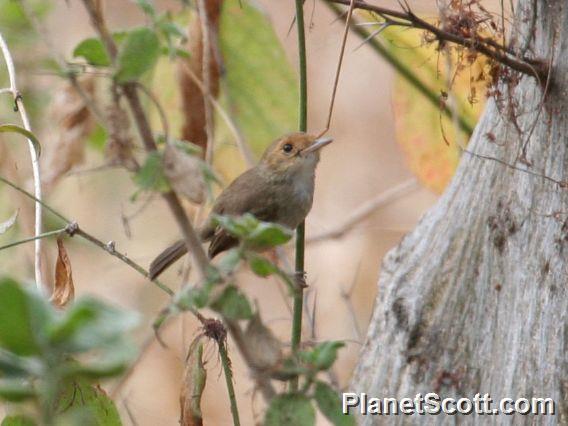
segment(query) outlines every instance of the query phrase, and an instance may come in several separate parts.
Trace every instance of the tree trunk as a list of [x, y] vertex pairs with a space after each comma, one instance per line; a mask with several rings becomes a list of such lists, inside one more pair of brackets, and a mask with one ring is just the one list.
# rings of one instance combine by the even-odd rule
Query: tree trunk
[[[543, 105], [544, 84], [540, 85], [533, 78], [525, 77], [510, 92], [502, 85], [499, 101], [490, 100], [467, 149], [497, 161], [465, 153], [453, 181], [438, 202], [422, 219], [416, 228], [384, 258], [379, 279], [379, 291], [367, 337], [350, 391], [367, 393], [369, 397], [414, 397], [418, 393], [436, 392], [442, 397], [467, 398], [488, 393], [494, 401], [507, 397], [514, 398], [550, 397], [555, 400], [556, 416], [446, 416], [365, 416], [360, 418], [362, 424], [568, 424], [568, 170], [568, 3], [564, 0], [521, 0], [516, 9], [517, 45], [523, 45], [529, 32], [534, 32], [531, 48], [536, 58], [552, 59], [552, 79]], [[526, 156], [531, 166], [521, 163], [522, 147], [527, 140]], [[502, 162], [528, 171], [516, 170]], [[536, 22], [530, 18], [536, 12]], [[513, 112], [517, 120], [509, 119]]]

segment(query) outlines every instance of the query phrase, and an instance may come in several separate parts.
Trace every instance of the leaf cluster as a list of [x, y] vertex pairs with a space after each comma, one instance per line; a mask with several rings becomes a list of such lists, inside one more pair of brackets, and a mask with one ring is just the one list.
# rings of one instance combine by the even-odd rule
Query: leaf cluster
[[[124, 339], [124, 333], [132, 329], [139, 322], [136, 314], [111, 307], [91, 297], [80, 298], [62, 311], [57, 310], [35, 291], [24, 287], [10, 278], [0, 278], [0, 399], [13, 402], [32, 400], [42, 407], [44, 421], [53, 417], [59, 411], [64, 411], [61, 402], [70, 386], [83, 386], [86, 392], [90, 388], [89, 381], [118, 375], [127, 367], [136, 353], [133, 345]], [[102, 397], [99, 392], [95, 392], [97, 398]]]

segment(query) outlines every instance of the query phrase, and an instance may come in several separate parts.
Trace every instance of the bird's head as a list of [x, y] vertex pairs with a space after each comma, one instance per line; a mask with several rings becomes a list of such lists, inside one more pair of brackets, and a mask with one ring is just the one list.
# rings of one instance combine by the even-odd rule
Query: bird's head
[[319, 159], [320, 149], [332, 142], [332, 138], [320, 138], [301, 132], [296, 132], [284, 136], [276, 140], [267, 148], [262, 157], [261, 164], [269, 168], [271, 172], [284, 176], [299, 173], [309, 173], [314, 171]]

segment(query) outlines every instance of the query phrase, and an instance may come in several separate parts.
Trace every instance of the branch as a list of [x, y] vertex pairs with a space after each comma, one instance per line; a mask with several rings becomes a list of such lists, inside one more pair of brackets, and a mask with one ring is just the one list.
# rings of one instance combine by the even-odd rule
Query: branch
[[[208, 274], [209, 262], [196, 231], [191, 224], [185, 212], [177, 195], [172, 191], [163, 194], [163, 195], [181, 231], [189, 251], [195, 260], [201, 279], [205, 280]], [[139, 97], [136, 83], [125, 83], [121, 85], [130, 108], [140, 137], [147, 152], [153, 152], [157, 150], [155, 139], [150, 126], [149, 121], [143, 108]], [[91, 22], [101, 39], [114, 64], [118, 53], [118, 48], [107, 27], [101, 10], [93, 0], [82, 0], [89, 15]]]
[[[105, 243], [80, 228], [77, 223], [69, 220], [62, 214], [33, 195], [2, 176], [0, 176], [0, 181], [6, 184], [31, 199], [34, 200], [48, 211], [64, 222], [66, 226], [64, 230], [71, 236], [78, 235], [97, 246], [101, 248], [108, 253], [122, 261], [148, 279], [149, 273], [144, 268], [133, 261], [124, 254], [117, 251], [113, 241]], [[171, 289], [156, 279], [150, 281], [169, 295], [171, 296], [175, 293]]]
[[412, 178], [393, 187], [379, 194], [375, 197], [367, 201], [355, 209], [352, 214], [341, 223], [328, 230], [310, 237], [307, 239], [308, 243], [314, 243], [323, 241], [329, 239], [336, 239], [341, 237], [350, 231], [353, 227], [367, 218], [377, 210], [392, 201], [405, 195], [418, 187], [417, 179]]
[[[548, 67], [540, 61], [525, 58], [521, 59], [514, 57], [510, 49], [486, 38], [470, 38], [464, 37], [437, 27], [422, 19], [417, 16], [409, 9], [402, 11], [398, 11], [378, 6], [367, 4], [360, 0], [356, 0], [354, 7], [360, 9], [374, 12], [380, 15], [401, 19], [411, 24], [413, 27], [427, 31], [434, 35], [440, 42], [451, 42], [477, 51], [514, 70], [535, 78], [541, 82], [545, 80], [548, 73]], [[327, 2], [345, 5], [349, 5], [352, 0], [326, 0]]]
[[[441, 104], [439, 94], [429, 88], [416, 74], [413, 70], [401, 61], [373, 37], [369, 39], [369, 33], [352, 20], [351, 25], [352, 30], [363, 39], [384, 59], [410, 84], [430, 101], [435, 107], [440, 109], [448, 118], [452, 119], [452, 113], [446, 104]], [[458, 119], [459, 128], [469, 135], [473, 134], [473, 125], [469, 123], [464, 116], [460, 115]], [[325, 3], [335, 14], [338, 17], [342, 16], [340, 8], [335, 4], [326, 1]]]
[[[20, 93], [16, 84], [16, 73], [12, 57], [7, 45], [1, 33], [0, 34], [0, 48], [2, 51], [6, 65], [9, 78], [10, 86], [9, 90], [4, 90], [4, 92], [9, 93], [13, 96], [14, 102], [14, 110], [19, 113], [25, 129], [31, 132], [30, 122]], [[28, 143], [31, 157], [34, 186], [34, 193], [37, 200], [35, 204], [35, 218], [34, 233], [37, 237], [42, 234], [42, 206], [40, 202], [42, 198], [40, 168], [38, 155], [31, 140], [28, 139]], [[41, 293], [47, 296], [50, 292], [49, 286], [43, 275], [41, 262], [42, 254], [42, 239], [35, 239], [35, 277], [36, 285]]]

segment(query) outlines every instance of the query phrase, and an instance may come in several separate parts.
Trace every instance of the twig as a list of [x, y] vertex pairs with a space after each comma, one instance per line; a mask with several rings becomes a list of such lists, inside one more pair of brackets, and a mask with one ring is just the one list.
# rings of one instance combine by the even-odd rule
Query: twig
[[319, 137], [323, 136], [330, 128], [337, 89], [342, 66], [347, 39], [348, 34], [352, 15], [354, 7], [355, 0], [350, 0], [350, 3], [346, 19], [345, 20], [345, 26], [341, 46], [339, 57], [337, 64], [334, 82], [332, 92], [328, 114], [328, 116], [325, 128], [321, 133]]
[[57, 235], [63, 232], [65, 232], [66, 228], [62, 228], [57, 230], [43, 233], [42, 234], [27, 238], [13, 242], [3, 246], [0, 246], [0, 251], [6, 249], [13, 247], [33, 241], [40, 239], [47, 238], [51, 236]]
[[229, 320], [225, 318], [225, 323], [239, 351], [252, 373], [255, 381], [264, 398], [268, 402], [277, 394], [269, 379], [264, 373], [259, 371], [254, 367], [253, 357], [249, 351], [249, 347], [243, 332], [239, 324], [235, 321]]
[[[9, 78], [10, 86], [9, 90], [13, 97], [14, 101], [14, 110], [19, 113], [25, 129], [31, 132], [30, 122], [20, 93], [16, 84], [16, 73], [12, 57], [4, 38], [0, 32], [0, 47], [2, 51], [6, 65]], [[36, 285], [41, 293], [47, 296], [50, 292], [48, 284], [43, 276], [41, 260], [42, 260], [42, 239], [35, 239], [35, 277]], [[28, 143], [30, 152], [34, 185], [34, 195], [37, 200], [42, 200], [41, 181], [40, 170], [38, 154], [35, 150], [32, 141], [28, 139]], [[42, 207], [41, 203], [36, 201], [35, 206], [35, 219], [34, 232], [37, 237], [42, 233]]]
[[560, 188], [564, 189], [568, 188], [568, 180], [561, 181], [540, 173], [534, 172], [528, 169], [524, 169], [514, 165], [510, 164], [505, 161], [498, 158], [476, 153], [466, 149], [461, 151], [476, 158], [493, 161], [498, 163], [513, 170], [526, 173], [535, 177], [541, 178], [555, 184]]
[[233, 382], [233, 378], [231, 362], [228, 355], [227, 348], [227, 344], [226, 340], [217, 342], [222, 365], [226, 381], [227, 387], [230, 403], [231, 412], [234, 426], [240, 426], [239, 414]]
[[379, 194], [375, 197], [365, 202], [355, 209], [352, 214], [341, 223], [331, 229], [307, 238], [307, 243], [315, 243], [330, 239], [336, 239], [341, 237], [350, 231], [353, 227], [367, 218], [377, 210], [389, 203], [403, 196], [418, 187], [418, 182], [414, 178], [403, 182]]
[[[450, 109], [445, 105], [441, 105], [439, 95], [428, 87], [416, 74], [412, 69], [405, 64], [374, 38], [368, 39], [369, 33], [352, 20], [351, 25], [354, 32], [363, 39], [368, 41], [370, 47], [384, 59], [410, 84], [429, 100], [435, 107], [440, 109], [448, 118], [452, 118]], [[473, 132], [473, 125], [468, 122], [461, 114], [459, 117], [459, 127], [470, 136]], [[325, 3], [333, 12], [338, 18], [344, 14], [338, 6], [325, 0]]]
[[169, 142], [169, 123], [165, 111], [156, 95], [153, 92], [140, 82], [136, 82], [137, 87], [149, 98], [156, 108], [160, 117], [164, 134], [164, 138], [166, 142]]
[[[145, 277], [148, 278], [149, 274], [145, 269], [133, 261], [125, 255], [119, 252], [115, 248], [114, 243], [104, 243], [82, 229], [74, 222], [69, 220], [65, 216], [42, 201], [38, 199], [33, 195], [0, 175], [0, 181], [6, 184], [33, 200], [42, 205], [45, 209], [53, 214], [66, 224], [65, 230], [72, 236], [76, 234], [99, 247], [108, 253], [124, 262], [125, 263]], [[154, 280], [149, 280], [166, 293], [171, 296], [174, 294], [172, 290], [155, 278]]]
[[[304, 258], [305, 244], [305, 222], [302, 222], [297, 229], [296, 236], [295, 268], [298, 284], [295, 289], [293, 301], [293, 311], [291, 343], [292, 353], [296, 355], [300, 347], [302, 332], [303, 298], [303, 285], [301, 285], [305, 274]], [[307, 131], [307, 104], [308, 100], [307, 87], [307, 65], [304, 16], [303, 11], [303, 0], [295, 0], [297, 32], [298, 36], [299, 74], [300, 74], [299, 125], [299, 131]], [[295, 378], [290, 381], [290, 388], [293, 392], [298, 390], [298, 379]]]
[[351, 298], [355, 287], [357, 283], [360, 270], [360, 263], [356, 270], [355, 275], [352, 282], [350, 287], [347, 291], [341, 288], [340, 293], [341, 297], [344, 301], [348, 309], [352, 322], [355, 333], [359, 341], [363, 340], [363, 334], [360, 326], [358, 320]]
[[[379, 14], [397, 18], [404, 20], [412, 24], [416, 28], [425, 30], [435, 35], [438, 40], [455, 43], [465, 47], [474, 49], [481, 53], [510, 68], [532, 77], [536, 78], [540, 81], [544, 81], [548, 72], [546, 65], [537, 60], [519, 59], [513, 56], [505, 46], [501, 46], [484, 38], [467, 38], [439, 28], [420, 18], [416, 15], [408, 8], [403, 11], [397, 11], [379, 6], [371, 5], [359, 0], [355, 0], [355, 8], [371, 11]], [[326, 2], [346, 5], [350, 5], [351, 0], [325, 0]]]
[[18, 1], [24, 13], [28, 18], [35, 30], [49, 50], [51, 55], [61, 70], [63, 70], [66, 77], [82, 99], [85, 105], [90, 111], [98, 122], [104, 126], [105, 122], [104, 115], [95, 102], [85, 91], [77, 79], [77, 76], [75, 72], [67, 69], [67, 65], [65, 61], [59, 53], [46, 27], [42, 23], [33, 9], [28, 6], [26, 1], [22, 0]]

